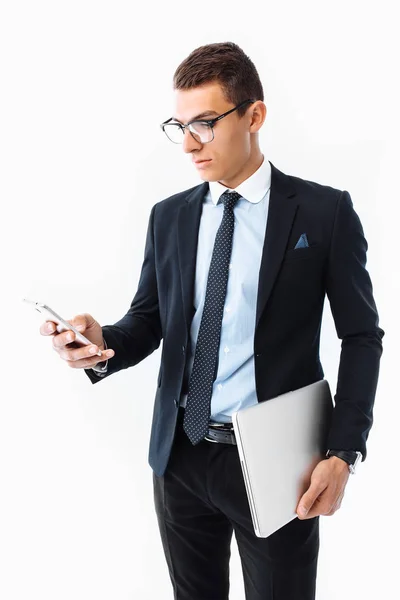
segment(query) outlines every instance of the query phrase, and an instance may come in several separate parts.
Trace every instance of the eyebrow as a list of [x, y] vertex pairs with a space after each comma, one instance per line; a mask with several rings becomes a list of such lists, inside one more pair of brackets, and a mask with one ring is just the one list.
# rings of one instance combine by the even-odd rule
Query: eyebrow
[[[215, 111], [211, 110], [207, 110], [195, 116], [191, 119], [189, 120], [191, 121], [202, 118], [202, 117], [211, 116], [218, 116], [218, 113]], [[172, 116], [172, 120], [176, 121], [180, 123], [180, 122], [177, 118], [173, 117]]]

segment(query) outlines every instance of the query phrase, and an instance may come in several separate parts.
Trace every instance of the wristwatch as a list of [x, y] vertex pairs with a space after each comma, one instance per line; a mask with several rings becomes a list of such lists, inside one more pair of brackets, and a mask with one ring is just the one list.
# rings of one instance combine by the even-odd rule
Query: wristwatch
[[[108, 359], [104, 360], [106, 361], [99, 362], [94, 366], [92, 368], [93, 371], [98, 374], [106, 373], [108, 370]], [[103, 336], [103, 339], [104, 349], [107, 350], [107, 343]]]
[[326, 457], [336, 456], [344, 460], [348, 465], [350, 474], [355, 474], [357, 466], [363, 456], [360, 451], [346, 450], [341, 450], [329, 449], [326, 453]]

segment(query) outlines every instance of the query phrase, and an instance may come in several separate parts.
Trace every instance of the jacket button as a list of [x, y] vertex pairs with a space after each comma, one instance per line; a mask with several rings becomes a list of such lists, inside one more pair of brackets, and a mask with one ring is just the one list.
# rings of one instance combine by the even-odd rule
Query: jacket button
[[262, 356], [262, 353], [258, 353], [260, 354], [256, 354], [256, 357], [258, 357]]
[[179, 406], [179, 402], [177, 398], [174, 398], [174, 403], [177, 408]]
[[182, 353], [185, 354], [185, 346], [182, 346]]

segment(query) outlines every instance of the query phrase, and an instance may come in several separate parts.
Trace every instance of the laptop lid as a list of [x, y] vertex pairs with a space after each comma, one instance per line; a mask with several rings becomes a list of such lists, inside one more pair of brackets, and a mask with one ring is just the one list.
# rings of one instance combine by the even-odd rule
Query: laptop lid
[[311, 480], [311, 474], [317, 463], [325, 457], [327, 437], [331, 422], [333, 407], [333, 403], [328, 381], [323, 379], [309, 385], [267, 400], [233, 413], [232, 420], [255, 533], [259, 537], [267, 537], [292, 520], [297, 517], [296, 508], [301, 497], [308, 488]]

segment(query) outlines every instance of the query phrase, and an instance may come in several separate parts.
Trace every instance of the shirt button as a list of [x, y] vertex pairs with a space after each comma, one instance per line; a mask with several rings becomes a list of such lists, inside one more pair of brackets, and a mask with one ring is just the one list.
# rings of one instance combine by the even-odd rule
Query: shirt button
[[228, 353], [230, 351], [228, 347], [225, 347], [224, 350], [225, 353]]
[[221, 385], [223, 384], [218, 384], [218, 386], [217, 386], [219, 390], [221, 390], [223, 386]]
[[230, 312], [231, 310], [231, 309], [228, 305], [225, 310], [227, 311], [225, 312]]

